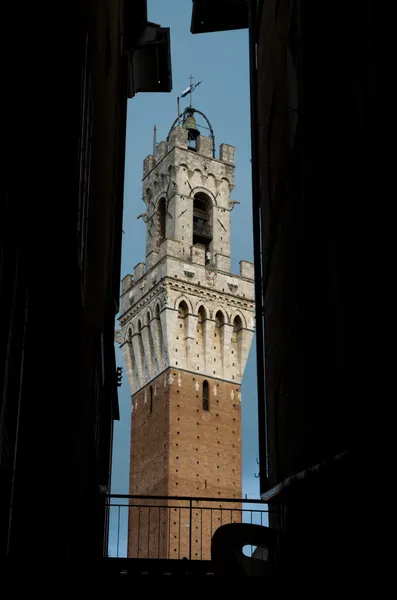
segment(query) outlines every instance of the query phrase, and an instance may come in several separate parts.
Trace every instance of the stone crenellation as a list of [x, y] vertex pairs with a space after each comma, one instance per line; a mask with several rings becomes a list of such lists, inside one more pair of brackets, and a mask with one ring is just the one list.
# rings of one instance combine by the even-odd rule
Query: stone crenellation
[[167, 259], [164, 269], [167, 274], [162, 273], [162, 265], [153, 270], [152, 277], [140, 288], [134, 284], [123, 293], [122, 300], [124, 311], [120, 320], [122, 332], [122, 350], [126, 361], [129, 380], [132, 392], [136, 392], [170, 366], [233, 382], [240, 383], [248, 356], [254, 331], [253, 281], [241, 277], [222, 274], [198, 265], [192, 274], [192, 266], [176, 260]]

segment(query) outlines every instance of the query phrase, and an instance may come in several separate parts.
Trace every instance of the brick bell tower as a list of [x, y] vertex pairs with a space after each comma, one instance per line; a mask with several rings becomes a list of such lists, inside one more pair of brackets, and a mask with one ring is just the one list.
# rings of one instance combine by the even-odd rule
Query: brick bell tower
[[[227, 144], [220, 144], [219, 158], [215, 156], [213, 130], [205, 115], [190, 106], [172, 126], [167, 139], [156, 145], [155, 155], [146, 156], [143, 166], [143, 197], [147, 210], [140, 215], [146, 224], [146, 265], [140, 262], [122, 281], [121, 345], [132, 394], [130, 477], [130, 494], [224, 498], [242, 498], [241, 383], [254, 332], [254, 268], [251, 262], [241, 260], [239, 276], [230, 272], [230, 235], [231, 213], [236, 203], [229, 197], [234, 187], [235, 148]], [[128, 556], [177, 557], [177, 536], [173, 530], [180, 528], [165, 509], [156, 518], [140, 513], [139, 525], [130, 508]], [[198, 112], [207, 121], [211, 136], [200, 135], [195, 117]], [[193, 547], [193, 558], [208, 558], [209, 546], [207, 541], [205, 549]], [[149, 527], [151, 543], [137, 532]]]

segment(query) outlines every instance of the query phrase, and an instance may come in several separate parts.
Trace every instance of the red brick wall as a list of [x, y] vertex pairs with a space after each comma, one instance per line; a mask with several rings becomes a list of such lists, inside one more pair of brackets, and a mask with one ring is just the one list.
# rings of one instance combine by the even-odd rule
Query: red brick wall
[[[169, 369], [152, 383], [152, 412], [150, 412], [150, 385], [145, 388], [133, 397], [131, 437], [130, 494], [138, 494], [224, 498], [241, 498], [242, 491], [241, 470], [241, 419], [240, 386], [174, 369]], [[140, 539], [143, 531], [150, 531], [151, 543], [143, 540], [140, 545], [140, 555], [165, 556], [168, 537], [169, 541], [169, 556], [177, 558], [188, 554], [189, 510], [171, 509], [170, 522], [166, 516], [166, 511], [151, 509], [150, 528], [147, 509], [140, 509]], [[211, 534], [222, 522], [241, 519], [238, 513], [218, 513], [202, 510], [208, 503], [196, 504], [193, 513], [192, 558], [208, 558]], [[137, 509], [133, 509], [130, 516], [136, 514], [130, 521], [130, 554], [137, 554]], [[205, 379], [209, 382], [210, 398], [209, 411], [203, 410], [202, 395], [202, 386]], [[210, 506], [218, 509], [222, 503], [215, 503]], [[187, 506], [186, 502], [181, 501], [179, 506]]]

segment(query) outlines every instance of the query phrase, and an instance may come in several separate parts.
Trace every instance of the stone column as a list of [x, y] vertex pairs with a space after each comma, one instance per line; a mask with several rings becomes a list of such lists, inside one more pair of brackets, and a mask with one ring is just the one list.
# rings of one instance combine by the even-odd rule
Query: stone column
[[145, 323], [142, 327], [141, 333], [144, 350], [145, 358], [146, 358], [147, 372], [150, 379], [152, 375], [152, 370], [154, 357], [152, 355], [152, 346], [150, 336], [151, 336], [150, 331], [150, 327], [148, 323]]
[[132, 337], [132, 345], [136, 363], [137, 367], [136, 371], [137, 375], [137, 386], [138, 388], [142, 387], [144, 380], [144, 358], [141, 345], [140, 334], [135, 333]]
[[211, 362], [212, 352], [212, 347], [214, 332], [215, 325], [215, 321], [211, 319], [207, 318], [204, 322], [204, 342], [205, 354], [204, 367], [205, 373], [209, 373], [212, 366], [212, 360]]
[[154, 316], [150, 324], [150, 326], [153, 342], [155, 361], [157, 363], [158, 371], [159, 372], [164, 368], [163, 352], [164, 352], [162, 340], [161, 321], [159, 317]]
[[194, 346], [196, 335], [198, 319], [198, 315], [189, 314], [187, 317], [187, 328], [185, 341], [186, 349], [186, 362], [187, 368], [195, 370], [193, 365], [197, 362], [193, 358]]
[[233, 325], [226, 323], [223, 325], [222, 348], [221, 346], [222, 358], [223, 376], [230, 378], [231, 354], [231, 343], [233, 331]]
[[126, 367], [127, 375], [131, 391], [132, 394], [136, 388], [138, 383], [137, 379], [136, 368], [136, 362], [134, 356], [132, 342], [125, 341], [121, 348], [124, 361]]
[[166, 307], [160, 312], [161, 318], [161, 323], [164, 343], [163, 346], [165, 360], [168, 362], [170, 358], [169, 353], [173, 345], [173, 340], [177, 323], [178, 315], [178, 309]]

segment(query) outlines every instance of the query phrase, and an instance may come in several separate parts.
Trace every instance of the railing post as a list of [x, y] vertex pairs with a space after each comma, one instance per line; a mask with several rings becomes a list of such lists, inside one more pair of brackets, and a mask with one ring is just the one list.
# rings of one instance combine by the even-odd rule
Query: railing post
[[189, 560], [191, 560], [192, 554], [192, 500], [190, 497], [189, 502]]

